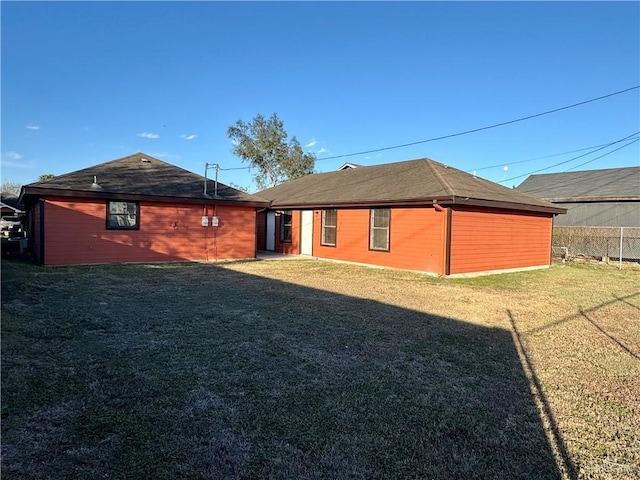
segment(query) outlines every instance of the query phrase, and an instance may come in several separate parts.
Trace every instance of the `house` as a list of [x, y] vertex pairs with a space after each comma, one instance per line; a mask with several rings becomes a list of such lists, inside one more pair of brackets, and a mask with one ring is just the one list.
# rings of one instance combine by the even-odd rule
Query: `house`
[[342, 169], [338, 171], [309, 175], [260, 192], [259, 196], [271, 202], [270, 208], [258, 215], [258, 248], [282, 253], [309, 255], [314, 257], [420, 271], [447, 276], [496, 272], [545, 267], [550, 264], [553, 216], [565, 212], [564, 208], [425, 158], [410, 161]]
[[361, 165], [349, 162], [347, 162], [345, 163], [336, 170], [342, 170], [356, 168], [360, 167]]
[[136, 154], [42, 181], [23, 186], [20, 201], [27, 213], [27, 231], [30, 243], [29, 247], [37, 262], [44, 265], [180, 261], [215, 261], [225, 259], [256, 258], [255, 222], [257, 209], [268, 207], [269, 202], [208, 179], [205, 195], [205, 178], [143, 153]]
[[9, 194], [3, 193], [0, 196], [0, 210], [1, 216], [20, 216], [25, 213], [18, 206], [18, 197]]
[[640, 227], [640, 167], [628, 167], [583, 171], [532, 175], [516, 188], [521, 192], [544, 199], [556, 205], [567, 209], [567, 214], [556, 219], [555, 226], [625, 227]]

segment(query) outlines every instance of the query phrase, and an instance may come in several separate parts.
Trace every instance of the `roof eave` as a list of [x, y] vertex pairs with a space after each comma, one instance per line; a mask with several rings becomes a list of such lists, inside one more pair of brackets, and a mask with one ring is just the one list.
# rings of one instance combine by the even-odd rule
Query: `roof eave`
[[339, 208], [368, 208], [374, 206], [408, 206], [431, 205], [434, 198], [427, 198], [425, 199], [376, 200], [335, 202], [297, 202], [275, 201], [271, 201], [271, 207], [275, 209], [316, 209]]
[[443, 205], [454, 205], [475, 206], [491, 208], [500, 208], [504, 209], [556, 214], [565, 214], [568, 209], [560, 207], [522, 203], [480, 199], [475, 199], [471, 198], [455, 196], [451, 198], [437, 202]]
[[250, 201], [216, 198], [212, 195], [202, 195], [202, 197], [168, 196], [151, 195], [128, 193], [107, 192], [95, 191], [82, 191], [66, 189], [57, 189], [25, 186], [22, 191], [18, 203], [24, 205], [25, 197], [45, 197], [50, 196], [79, 198], [100, 199], [107, 200], [112, 199], [144, 201], [164, 203], [173, 203], [178, 202], [191, 204], [192, 203], [202, 204], [202, 203], [222, 205], [232, 205], [261, 208], [269, 207], [269, 201], [250, 200]]
[[354, 202], [296, 202], [274, 201], [270, 204], [272, 209], [300, 209], [355, 208], [384, 207], [384, 206], [395, 207], [430, 206], [436, 203], [443, 205], [457, 205], [476, 206], [545, 213], [564, 214], [568, 209], [560, 207], [529, 204], [478, 199], [474, 199], [465, 197], [452, 196], [450, 197], [431, 197], [415, 199], [385, 200], [373, 200]]

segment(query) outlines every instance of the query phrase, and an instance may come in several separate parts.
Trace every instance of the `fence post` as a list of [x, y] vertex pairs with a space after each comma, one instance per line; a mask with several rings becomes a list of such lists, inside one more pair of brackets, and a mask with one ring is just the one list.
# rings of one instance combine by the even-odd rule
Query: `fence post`
[[620, 251], [618, 255], [619, 265], [618, 270], [622, 270], [622, 233], [624, 229], [624, 227], [620, 227]]
[[624, 227], [620, 227], [620, 236], [619, 255], [619, 269], [622, 270], [622, 258], [623, 252], [622, 254], [623, 242], [623, 231]]

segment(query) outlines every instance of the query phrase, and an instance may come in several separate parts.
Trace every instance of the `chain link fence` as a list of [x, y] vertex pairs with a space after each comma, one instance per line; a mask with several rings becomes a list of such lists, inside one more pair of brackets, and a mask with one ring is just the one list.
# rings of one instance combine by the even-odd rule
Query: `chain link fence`
[[621, 269], [624, 262], [640, 262], [640, 227], [611, 227], [553, 226], [552, 249], [553, 257], [563, 261], [574, 260], [578, 258], [587, 259], [595, 259], [609, 263], [615, 261], [619, 263]]

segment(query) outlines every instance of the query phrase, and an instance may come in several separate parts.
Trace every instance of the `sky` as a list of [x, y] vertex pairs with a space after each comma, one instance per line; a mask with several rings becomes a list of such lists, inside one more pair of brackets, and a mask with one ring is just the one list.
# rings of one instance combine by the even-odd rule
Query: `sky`
[[[239, 120], [250, 122], [258, 114], [268, 117], [277, 112], [288, 134], [316, 155], [316, 172], [334, 171], [346, 162], [371, 165], [426, 157], [510, 187], [519, 185], [530, 174], [636, 166], [640, 163], [640, 107], [640, 2], [40, 2], [2, 1], [1, 6], [1, 180], [27, 184], [48, 173], [60, 175], [136, 153], [140, 151], [203, 176], [206, 163], [220, 165], [219, 181], [255, 191], [251, 169], [233, 154], [227, 128]], [[518, 122], [434, 141], [427, 140], [496, 125], [627, 90], [614, 96]]]

